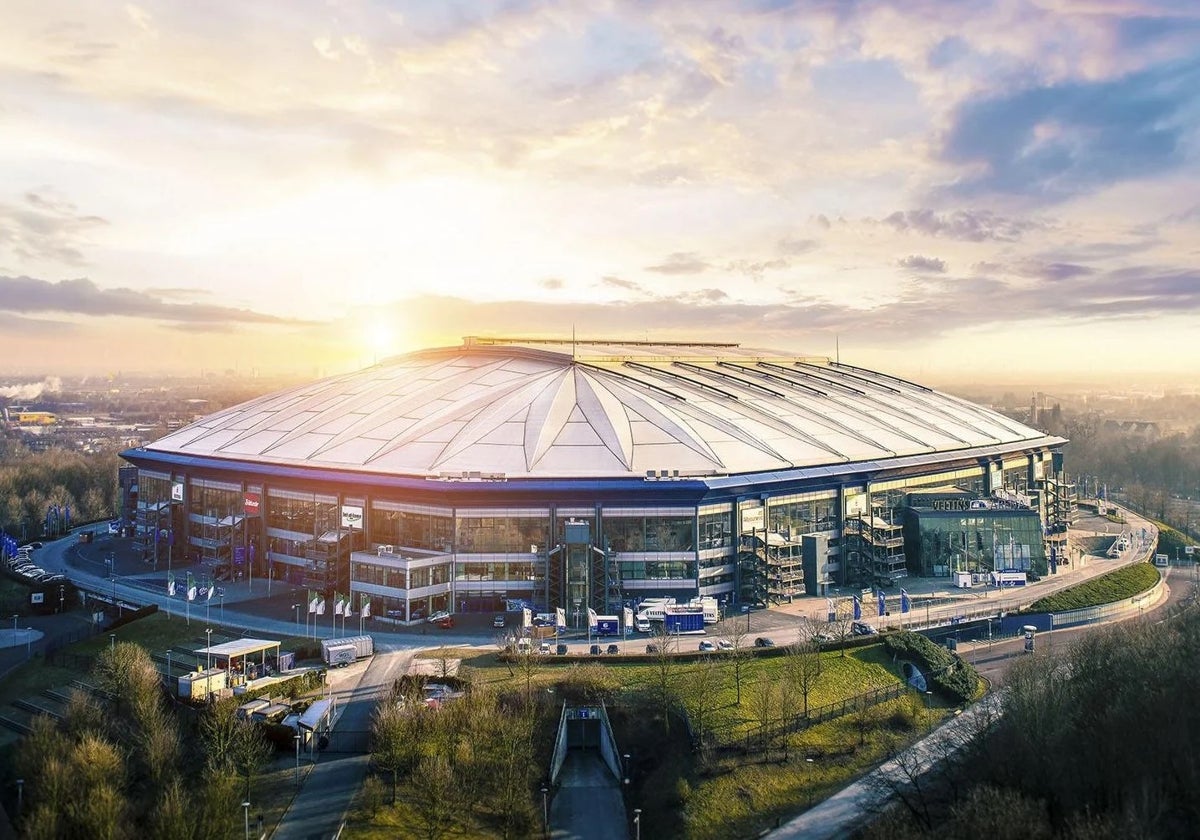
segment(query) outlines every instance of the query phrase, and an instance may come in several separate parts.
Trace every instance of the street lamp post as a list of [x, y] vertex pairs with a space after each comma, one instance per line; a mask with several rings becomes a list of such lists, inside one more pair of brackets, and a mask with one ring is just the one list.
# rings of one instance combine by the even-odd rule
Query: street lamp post
[[206, 652], [207, 656], [206, 671], [211, 669], [211, 638], [212, 628], [206, 628]]
[[110, 651], [115, 652], [115, 640], [116, 636], [115, 633], [110, 633]]
[[541, 787], [541, 791], [543, 798], [543, 811], [544, 837], [549, 838], [548, 811], [548, 787], [544, 782]]
[[27, 626], [26, 630], [27, 652], [27, 659], [31, 658], [31, 645], [33, 628]]
[[301, 604], [293, 604], [292, 609], [296, 611], [295, 614], [296, 618], [295, 618], [297, 626], [299, 626], [300, 620], [300, 615], [299, 611]]
[[220, 608], [220, 619], [223, 624], [223, 604], [224, 592], [222, 588], [218, 593]]
[[250, 805], [249, 801], [243, 801], [242, 806], [244, 810], [245, 832], [245, 836], [246, 840], [249, 840], [249, 828], [248, 809]]
[[635, 831], [635, 840], [640, 840], [640, 815], [642, 809], [638, 808], [634, 808], [634, 820], [633, 820]]
[[746, 617], [746, 632], [749, 633], [751, 629], [750, 606], [748, 605], [743, 605], [742, 610]]
[[295, 783], [299, 786], [300, 776], [300, 745], [301, 737], [298, 733], [293, 735], [295, 747]]

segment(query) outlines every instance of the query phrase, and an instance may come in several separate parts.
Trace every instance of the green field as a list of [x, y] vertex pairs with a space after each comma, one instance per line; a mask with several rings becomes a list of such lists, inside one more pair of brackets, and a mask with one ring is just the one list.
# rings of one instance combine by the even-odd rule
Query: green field
[[1151, 589], [1161, 578], [1157, 568], [1147, 563], [1135, 563], [1040, 599], [1029, 606], [1026, 612], [1061, 612], [1119, 602]]

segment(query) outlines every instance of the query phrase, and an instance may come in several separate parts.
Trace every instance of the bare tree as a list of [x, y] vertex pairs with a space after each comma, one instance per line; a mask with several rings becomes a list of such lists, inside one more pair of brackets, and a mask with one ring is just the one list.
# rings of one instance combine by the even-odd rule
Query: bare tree
[[758, 677], [753, 684], [749, 696], [751, 714], [758, 725], [758, 744], [760, 749], [765, 749], [768, 745], [768, 738], [770, 727], [776, 718], [776, 714], [778, 698], [778, 688], [775, 682], [766, 673], [760, 673]]
[[750, 645], [747, 633], [739, 621], [735, 620], [728, 624], [726, 631], [726, 637], [731, 646], [725, 651], [726, 659], [733, 668], [736, 696], [736, 704], [740, 706], [742, 701], [742, 692], [743, 672], [749, 656]]
[[723, 680], [721, 671], [712, 657], [705, 656], [683, 672], [679, 692], [684, 707], [687, 712], [696, 742], [696, 746], [703, 750], [706, 737], [709, 718], [715, 709]]
[[425, 838], [435, 840], [445, 836], [454, 828], [461, 806], [455, 772], [447, 758], [439, 753], [423, 758], [409, 781], [412, 794], [411, 804]]
[[675, 658], [670, 651], [671, 637], [666, 633], [665, 624], [657, 626], [651, 634], [652, 640], [647, 649], [653, 658], [653, 685], [654, 700], [659, 706], [664, 722], [664, 731], [669, 732], [671, 711], [676, 698], [674, 686]]
[[821, 674], [822, 666], [820, 652], [813, 641], [802, 641], [789, 648], [783, 667], [783, 674], [785, 682], [794, 688], [801, 698], [803, 705], [803, 715], [807, 720], [809, 712], [809, 699]]

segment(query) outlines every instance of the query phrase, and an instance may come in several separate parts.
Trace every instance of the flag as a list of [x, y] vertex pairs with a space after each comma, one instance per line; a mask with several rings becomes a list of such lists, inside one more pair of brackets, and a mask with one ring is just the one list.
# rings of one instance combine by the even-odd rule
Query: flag
[[170, 597], [175, 597], [176, 591], [176, 584], [174, 572], [168, 572], [167, 581], [167, 592]]
[[335, 592], [334, 615], [342, 615], [344, 610], [344, 603], [340, 593]]
[[316, 615], [324, 615], [326, 608], [326, 599], [322, 597], [318, 603], [316, 609]]
[[351, 591], [345, 598], [343, 608], [343, 619], [352, 617], [352, 606], [353, 600]]
[[626, 630], [629, 630], [633, 628], [634, 624], [633, 612], [631, 608], [625, 607], [623, 610], [623, 623]]
[[210, 581], [207, 591], [207, 595], [206, 600], [210, 602], [212, 598], [216, 589], [215, 585], [215, 581]]
[[371, 602], [368, 594], [364, 592], [365, 593], [361, 593], [361, 618], [369, 618], [371, 613]]
[[187, 580], [187, 601], [195, 601], [197, 594], [197, 589], [194, 577], [192, 573], [188, 572], [186, 576]]
[[319, 603], [317, 594], [314, 590], [309, 590], [308, 595], [308, 613], [313, 614], [317, 613], [318, 603]]
[[878, 606], [878, 615], [882, 617], [886, 614], [886, 608], [885, 595], [882, 589], [880, 589], [877, 596]]
[[532, 613], [530, 608], [524, 607], [522, 610], [522, 629], [529, 629], [532, 624]]
[[857, 621], [862, 619], [861, 603], [858, 596], [853, 596], [853, 619]]
[[589, 628], [595, 628], [597, 624], [598, 618], [596, 611], [592, 608], [588, 608], [587, 612], [588, 616]]
[[556, 628], [566, 628], [565, 608], [559, 607], [555, 609], [555, 624]]
[[836, 619], [836, 614], [834, 602], [832, 598], [827, 598], [827, 622], [834, 622]]
[[904, 614], [909, 612], [911, 608], [911, 602], [908, 594], [905, 589], [900, 589], [901, 601], [901, 613]]

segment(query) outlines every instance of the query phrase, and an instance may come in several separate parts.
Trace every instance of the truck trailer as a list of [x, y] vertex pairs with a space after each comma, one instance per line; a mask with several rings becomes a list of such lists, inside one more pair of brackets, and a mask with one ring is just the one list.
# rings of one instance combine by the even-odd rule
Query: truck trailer
[[621, 632], [620, 629], [620, 620], [618, 616], [612, 615], [601, 615], [596, 617], [596, 624], [595, 633], [599, 636], [619, 636]]
[[369, 657], [373, 655], [373, 640], [371, 636], [365, 635], [334, 639], [326, 639], [322, 641], [322, 659], [327, 665], [340, 667], [351, 664], [360, 659]]
[[681, 606], [670, 606], [665, 609], [664, 618], [664, 632], [671, 635], [704, 634], [704, 611], [701, 607]]

